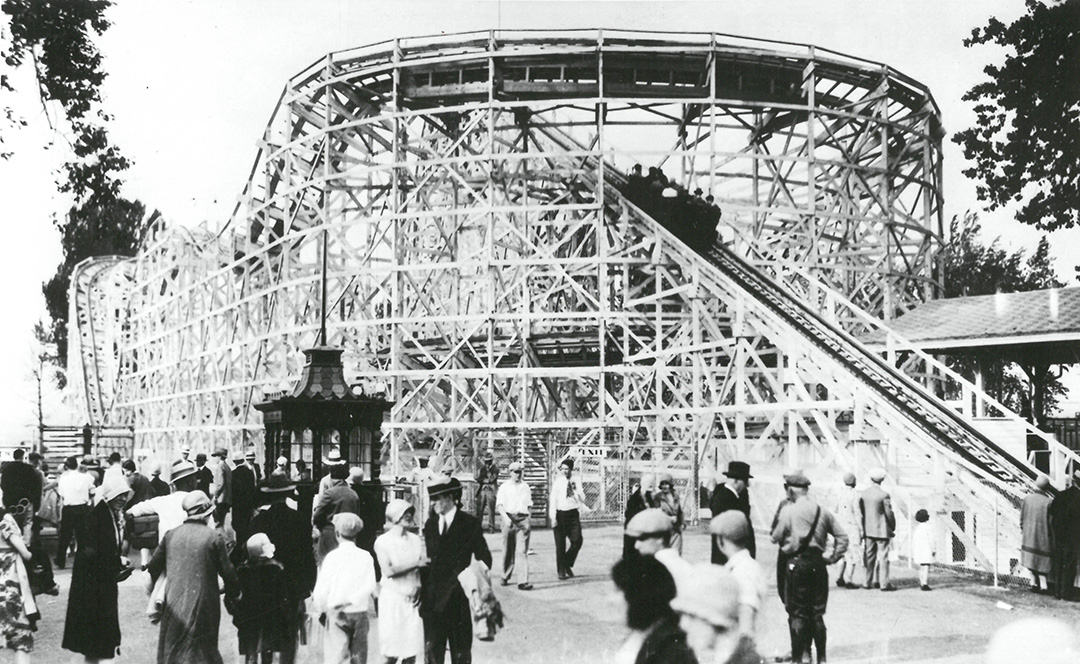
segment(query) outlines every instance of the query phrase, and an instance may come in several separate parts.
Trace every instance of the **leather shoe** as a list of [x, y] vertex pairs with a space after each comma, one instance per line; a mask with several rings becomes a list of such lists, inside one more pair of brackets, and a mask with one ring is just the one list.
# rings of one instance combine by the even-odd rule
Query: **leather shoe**
[[565, 572], [567, 576], [572, 578], [576, 576], [575, 575], [572, 569], [568, 568]]
[[889, 584], [885, 586], [880, 589], [884, 592], [888, 592], [895, 591], [898, 589], [896, 587], [891, 584]]
[[533, 585], [530, 583], [519, 583], [517, 587], [521, 590], [527, 591], [533, 589]]
[[510, 585], [510, 581], [507, 579], [502, 579], [501, 581], [501, 585], [505, 587]]
[[561, 580], [565, 580], [569, 578], [571, 578], [564, 572], [560, 572], [557, 577]]

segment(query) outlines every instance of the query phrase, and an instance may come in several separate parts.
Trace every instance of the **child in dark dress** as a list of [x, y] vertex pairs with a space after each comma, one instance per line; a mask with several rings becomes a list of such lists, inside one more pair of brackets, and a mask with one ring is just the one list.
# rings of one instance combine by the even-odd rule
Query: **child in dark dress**
[[248, 561], [236, 569], [242, 594], [233, 611], [233, 621], [238, 630], [239, 652], [244, 655], [246, 664], [257, 664], [260, 653], [264, 664], [270, 664], [273, 660], [273, 652], [283, 652], [291, 642], [287, 635], [291, 624], [288, 618], [288, 593], [286, 576], [283, 566], [273, 558], [275, 548], [265, 533], [257, 533], [249, 538], [246, 545], [248, 556]]

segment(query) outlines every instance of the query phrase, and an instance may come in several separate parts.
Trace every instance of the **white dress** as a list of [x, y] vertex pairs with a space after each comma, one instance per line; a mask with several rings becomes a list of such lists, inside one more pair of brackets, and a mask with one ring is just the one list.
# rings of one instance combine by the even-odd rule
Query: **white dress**
[[417, 569], [392, 578], [386, 574], [390, 566], [401, 567], [416, 563], [423, 558], [423, 546], [420, 537], [410, 532], [394, 528], [375, 539], [374, 549], [383, 572], [379, 602], [379, 614], [378, 625], [381, 654], [385, 657], [401, 658], [416, 657], [420, 662], [424, 654], [424, 632], [418, 606], [414, 605], [412, 598], [417, 596], [420, 591], [420, 575]]
[[932, 564], [934, 561], [934, 548], [932, 540], [932, 531], [928, 522], [916, 523], [911, 538], [911, 554], [912, 562], [917, 565]]

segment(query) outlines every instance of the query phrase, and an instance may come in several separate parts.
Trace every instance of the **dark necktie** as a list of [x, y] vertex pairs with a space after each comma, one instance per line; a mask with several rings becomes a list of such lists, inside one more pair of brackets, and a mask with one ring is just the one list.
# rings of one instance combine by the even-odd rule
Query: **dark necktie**
[[440, 536], [445, 534], [447, 527], [446, 522], [444, 517], [440, 517], [439, 532]]
[[569, 480], [568, 479], [567, 484], [566, 498], [574, 498], [574, 485], [573, 481]]

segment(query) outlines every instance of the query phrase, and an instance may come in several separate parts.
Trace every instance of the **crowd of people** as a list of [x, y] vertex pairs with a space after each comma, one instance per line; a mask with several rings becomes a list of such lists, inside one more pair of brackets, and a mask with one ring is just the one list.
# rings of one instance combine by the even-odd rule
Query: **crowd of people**
[[647, 175], [643, 175], [641, 164], [635, 164], [620, 192], [628, 199], [691, 247], [700, 250], [705, 250], [713, 245], [717, 237], [717, 229], [722, 213], [712, 194], [703, 197], [703, 189], [697, 188], [692, 194], [678, 182], [670, 180], [659, 167], [650, 167]]
[[[70, 457], [53, 488], [59, 498], [50, 515], [45, 497], [47, 482], [40, 455], [19, 455], [0, 472], [0, 629], [17, 662], [29, 662], [38, 611], [35, 595], [57, 591], [39, 533], [46, 518], [58, 525], [56, 566], [63, 569], [75, 548], [62, 645], [93, 663], [117, 657], [122, 643], [118, 585], [139, 568], [148, 572], [147, 620], [158, 625], [158, 663], [223, 662], [218, 640], [223, 606], [236, 627], [240, 654], [248, 664], [296, 661], [299, 644], [318, 640], [326, 663], [367, 662], [371, 615], [375, 615], [381, 662], [470, 662], [473, 638], [491, 639], [502, 625], [502, 610], [492, 586], [492, 575], [509, 587], [520, 569], [518, 590], [531, 591], [529, 554], [535, 496], [519, 460], [508, 465], [506, 480], [489, 450], [477, 466], [476, 516], [463, 511], [463, 484], [451, 473], [431, 473], [424, 479], [422, 504], [394, 498], [385, 505], [366, 491], [362, 469], [349, 466], [335, 448], [322, 459], [325, 472], [305, 513], [296, 485], [306, 467], [292, 474], [285, 458], [265, 478], [252, 448], [229, 464], [229, 451], [220, 447], [208, 457], [183, 448], [164, 482], [159, 465], [143, 476], [135, 462], [114, 454], [102, 465], [93, 456]], [[671, 473], [643, 474], [627, 500], [622, 556], [611, 568], [611, 579], [625, 601], [628, 635], [614, 655], [617, 663], [760, 663], [757, 645], [767, 584], [750, 518], [750, 465], [733, 460], [709, 498], [712, 553], [709, 562], [684, 559], [681, 543], [686, 518]], [[893, 592], [888, 565], [897, 522], [883, 469], [873, 469], [861, 491], [854, 474], [846, 473], [838, 499], [828, 508], [810, 495], [811, 480], [799, 469], [784, 474], [785, 495], [774, 513], [769, 537], [778, 547], [775, 585], [788, 617], [791, 662], [827, 662], [826, 610], [830, 586], [828, 565], [837, 565], [835, 586]], [[1080, 512], [1080, 488], [1074, 486], [1052, 497], [1048, 480], [1042, 478], [1023, 506], [1023, 562], [1035, 576], [1035, 589], [1069, 597], [1077, 558], [1062, 539]], [[546, 500], [555, 540], [555, 571], [560, 580], [571, 579], [582, 545], [581, 512], [589, 509], [573, 457], [560, 460]], [[935, 555], [929, 512], [920, 508], [911, 534], [911, 559], [918, 567], [921, 590], [931, 590], [929, 574]], [[502, 527], [502, 568], [496, 572], [484, 534], [483, 520], [492, 530], [497, 518]]]

